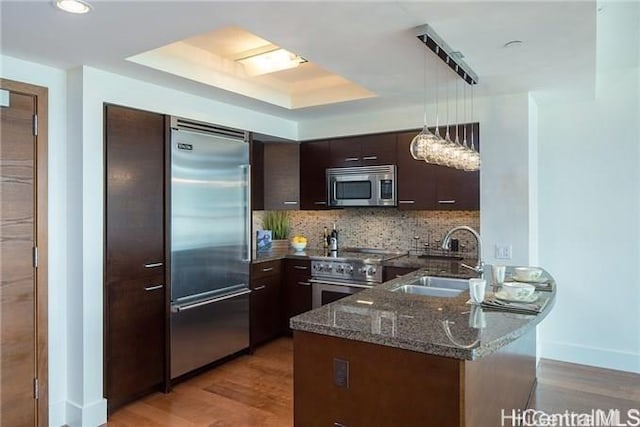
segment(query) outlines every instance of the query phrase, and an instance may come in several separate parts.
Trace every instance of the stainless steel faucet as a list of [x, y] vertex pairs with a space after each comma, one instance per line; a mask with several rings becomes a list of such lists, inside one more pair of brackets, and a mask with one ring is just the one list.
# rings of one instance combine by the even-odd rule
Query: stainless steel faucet
[[484, 263], [482, 260], [482, 243], [481, 238], [478, 232], [472, 228], [468, 226], [456, 226], [449, 230], [445, 235], [443, 239], [442, 245], [442, 249], [446, 250], [450, 248], [450, 242], [452, 234], [460, 230], [465, 230], [472, 234], [475, 237], [477, 245], [477, 264], [474, 268], [461, 262], [461, 266], [472, 270], [478, 273], [482, 276], [484, 275]]

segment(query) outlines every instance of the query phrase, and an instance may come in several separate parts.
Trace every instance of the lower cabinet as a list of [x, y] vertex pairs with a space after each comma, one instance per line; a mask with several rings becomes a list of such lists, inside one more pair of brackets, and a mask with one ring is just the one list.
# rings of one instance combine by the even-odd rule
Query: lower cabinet
[[128, 402], [140, 397], [163, 383], [165, 359], [165, 297], [164, 274], [148, 277], [108, 283], [106, 287], [107, 292], [106, 297], [109, 309], [106, 313], [105, 391], [108, 398], [110, 412]]
[[270, 266], [265, 267], [266, 263], [257, 264], [253, 266], [253, 271], [267, 270], [274, 274], [253, 274], [251, 284], [250, 335], [250, 343], [252, 347], [258, 345], [275, 338], [281, 334], [281, 277], [279, 265], [281, 261], [277, 261], [277, 266]]
[[289, 319], [292, 317], [312, 309], [312, 294], [311, 283], [309, 282], [311, 269], [310, 268], [310, 260], [295, 260], [287, 259], [285, 262], [285, 277], [283, 281], [283, 300], [284, 304], [283, 317], [283, 329], [290, 332], [289, 323]]

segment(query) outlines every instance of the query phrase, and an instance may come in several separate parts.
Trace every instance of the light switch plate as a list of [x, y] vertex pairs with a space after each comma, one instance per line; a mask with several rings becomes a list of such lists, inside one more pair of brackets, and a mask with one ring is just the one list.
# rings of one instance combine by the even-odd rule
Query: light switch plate
[[507, 260], [512, 259], [512, 245], [508, 245], [496, 244], [495, 247], [495, 258], [498, 259], [505, 259]]

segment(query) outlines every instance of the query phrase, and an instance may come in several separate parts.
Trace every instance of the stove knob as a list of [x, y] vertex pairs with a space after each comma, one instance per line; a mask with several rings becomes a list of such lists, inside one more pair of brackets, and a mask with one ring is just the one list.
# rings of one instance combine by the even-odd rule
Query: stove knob
[[354, 269], [353, 266], [349, 265], [348, 265], [344, 267], [346, 268], [345, 269], [346, 273], [351, 274], [353, 274]]
[[369, 267], [367, 271], [367, 275], [370, 275], [371, 276], [375, 274], [376, 272], [376, 271], [375, 267]]
[[361, 267], [359, 270], [359, 272], [366, 275], [367, 273], [367, 267]]
[[317, 270], [320, 272], [324, 271], [325, 267], [323, 264], [318, 264], [317, 266]]
[[343, 274], [345, 271], [345, 266], [343, 265], [338, 265], [336, 268], [336, 272], [341, 273]]
[[329, 272], [331, 272], [333, 270], [333, 266], [330, 264], [329, 263], [326, 267], [326, 271]]

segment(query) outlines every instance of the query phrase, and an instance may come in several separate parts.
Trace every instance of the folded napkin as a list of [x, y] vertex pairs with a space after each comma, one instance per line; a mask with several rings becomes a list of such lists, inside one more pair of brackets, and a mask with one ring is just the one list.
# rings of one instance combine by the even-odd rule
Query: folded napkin
[[533, 303], [511, 302], [501, 300], [492, 296], [487, 296], [482, 303], [478, 304], [470, 300], [466, 303], [474, 305], [479, 305], [484, 308], [495, 310], [507, 311], [511, 312], [527, 314], [537, 314], [542, 312], [548, 301], [546, 298], [541, 301], [537, 301]]

